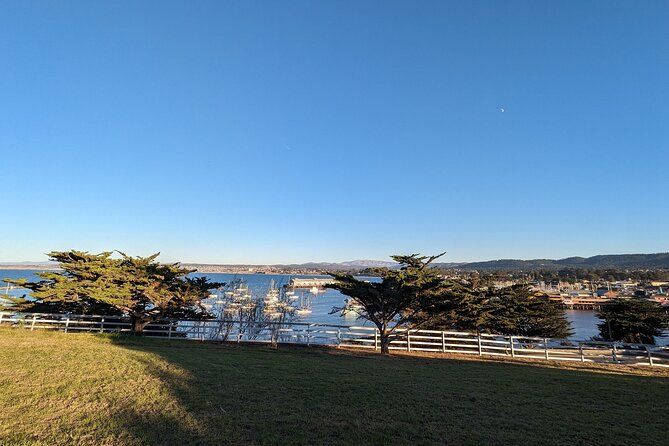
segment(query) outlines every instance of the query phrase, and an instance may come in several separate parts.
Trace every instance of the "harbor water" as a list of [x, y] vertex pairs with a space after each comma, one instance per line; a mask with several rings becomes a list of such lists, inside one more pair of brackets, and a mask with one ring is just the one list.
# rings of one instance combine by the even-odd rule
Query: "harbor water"
[[[317, 293], [313, 293], [306, 289], [297, 289], [296, 294], [300, 296], [300, 300], [309, 302], [312, 312], [308, 315], [296, 317], [296, 321], [311, 323], [320, 323], [344, 325], [371, 325], [366, 321], [358, 319], [355, 315], [350, 313], [344, 316], [338, 311], [333, 311], [334, 308], [343, 306], [346, 297], [337, 291], [329, 289], [321, 290]], [[196, 273], [195, 276], [204, 276], [215, 282], [229, 282], [234, 279], [242, 279], [247, 283], [252, 294], [256, 297], [264, 296], [273, 280], [276, 286], [280, 287], [289, 283], [292, 278], [303, 278], [320, 277], [312, 275], [243, 274], [235, 274], [213, 273], [202, 274]], [[573, 333], [570, 339], [579, 340], [587, 340], [598, 334], [597, 324], [601, 321], [593, 310], [565, 310], [566, 317], [571, 323]], [[34, 270], [0, 270], [0, 296], [5, 292], [3, 278], [26, 278], [33, 280], [37, 278]], [[665, 345], [669, 344], [669, 337], [658, 338], [658, 344]], [[376, 280], [374, 277], [367, 280]]]

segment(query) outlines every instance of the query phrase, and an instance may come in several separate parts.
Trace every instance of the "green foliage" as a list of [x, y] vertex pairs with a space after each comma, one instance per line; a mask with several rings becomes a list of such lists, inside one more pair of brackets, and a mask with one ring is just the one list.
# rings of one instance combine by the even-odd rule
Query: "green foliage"
[[477, 288], [470, 282], [455, 282], [425, 311], [417, 314], [414, 322], [425, 323], [431, 328], [447, 330], [452, 329], [520, 336], [561, 338], [570, 336], [570, 327], [561, 306], [542, 297], [535, 296], [527, 285], [516, 285], [500, 289], [492, 287]]
[[662, 337], [662, 330], [666, 328], [669, 323], [669, 317], [666, 311], [658, 303], [641, 299], [621, 299], [602, 307], [597, 316], [604, 321], [598, 325], [600, 335], [604, 340], [648, 344], [655, 344], [655, 337]]
[[435, 297], [431, 303], [421, 311], [417, 313], [410, 322], [414, 324], [426, 325], [427, 328], [443, 330], [456, 330], [484, 332], [490, 327], [492, 316], [492, 308], [489, 302], [489, 297], [482, 292], [478, 292], [471, 281], [451, 281], [439, 296]]
[[183, 268], [178, 264], [162, 264], [156, 261], [158, 254], [147, 257], [132, 257], [120, 252], [120, 258], [112, 258], [112, 251], [95, 254], [73, 250], [65, 252], [49, 252], [51, 259], [58, 262], [62, 272], [47, 272], [38, 274], [41, 280], [32, 283], [24, 279], [5, 281], [31, 290], [31, 296], [12, 299], [10, 304], [14, 310], [30, 312], [67, 312], [85, 314], [125, 314], [132, 318], [134, 332], [141, 332], [148, 323], [164, 318], [208, 318], [212, 316], [201, 306], [200, 301], [208, 296], [209, 290], [223, 285], [209, 282], [206, 278], [190, 278], [185, 276], [193, 271]]
[[542, 297], [535, 296], [527, 285], [515, 285], [496, 291], [491, 290], [491, 296], [490, 300], [491, 312], [489, 331], [509, 335], [563, 338], [567, 337], [571, 334], [570, 325], [564, 315], [564, 310], [560, 305]]
[[[374, 323], [380, 332], [381, 349], [382, 353], [387, 354], [390, 341], [390, 337], [396, 328], [415, 318], [416, 313], [425, 311], [444, 290], [446, 284], [437, 271], [428, 265], [443, 254], [429, 257], [414, 254], [392, 256], [393, 260], [401, 264], [400, 269], [377, 269], [378, 274], [382, 277], [382, 282], [368, 282], [357, 279], [350, 274], [338, 273], [329, 273], [335, 278], [335, 282], [327, 287], [337, 290], [346, 295], [362, 307], [359, 316]], [[332, 312], [341, 311], [341, 308], [334, 308]]]

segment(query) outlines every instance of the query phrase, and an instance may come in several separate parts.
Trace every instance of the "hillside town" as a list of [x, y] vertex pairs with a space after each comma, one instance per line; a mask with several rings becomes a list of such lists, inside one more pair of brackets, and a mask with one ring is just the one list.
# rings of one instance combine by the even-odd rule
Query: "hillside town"
[[[532, 286], [538, 295], [545, 295], [551, 300], [558, 302], [571, 309], [598, 309], [602, 306], [619, 299], [641, 298], [656, 302], [669, 308], [669, 281], [645, 281], [623, 280], [612, 282], [580, 281], [573, 283], [558, 281], [549, 282], [539, 281], [532, 282]], [[495, 286], [506, 286], [507, 282], [498, 282]]]

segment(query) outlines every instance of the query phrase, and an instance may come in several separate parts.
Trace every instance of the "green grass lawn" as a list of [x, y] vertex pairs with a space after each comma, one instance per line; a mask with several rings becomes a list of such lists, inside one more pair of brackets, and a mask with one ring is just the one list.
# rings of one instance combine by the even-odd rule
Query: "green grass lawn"
[[196, 342], [2, 329], [0, 333], [0, 444], [231, 444], [254, 443], [330, 444], [405, 443], [428, 444], [621, 444], [666, 445], [669, 441], [669, 378], [633, 375], [600, 371], [497, 362], [409, 357], [385, 357], [319, 349], [216, 345]]

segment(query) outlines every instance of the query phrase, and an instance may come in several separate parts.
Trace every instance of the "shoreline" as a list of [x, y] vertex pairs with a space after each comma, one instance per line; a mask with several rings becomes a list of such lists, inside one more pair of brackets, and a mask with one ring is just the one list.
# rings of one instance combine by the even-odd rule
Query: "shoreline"
[[[298, 269], [292, 270], [293, 269], [255, 268], [249, 272], [249, 268], [237, 267], [219, 267], [221, 268], [209, 267], [199, 268], [195, 265], [182, 264], [183, 267], [195, 270], [195, 272], [203, 274], [233, 274], [256, 275], [321, 275], [325, 276], [329, 275], [321, 270]], [[61, 271], [62, 269], [56, 266], [46, 265], [0, 265], [0, 271], [5, 270], [38, 271]], [[357, 271], [350, 271], [354, 273]]]

